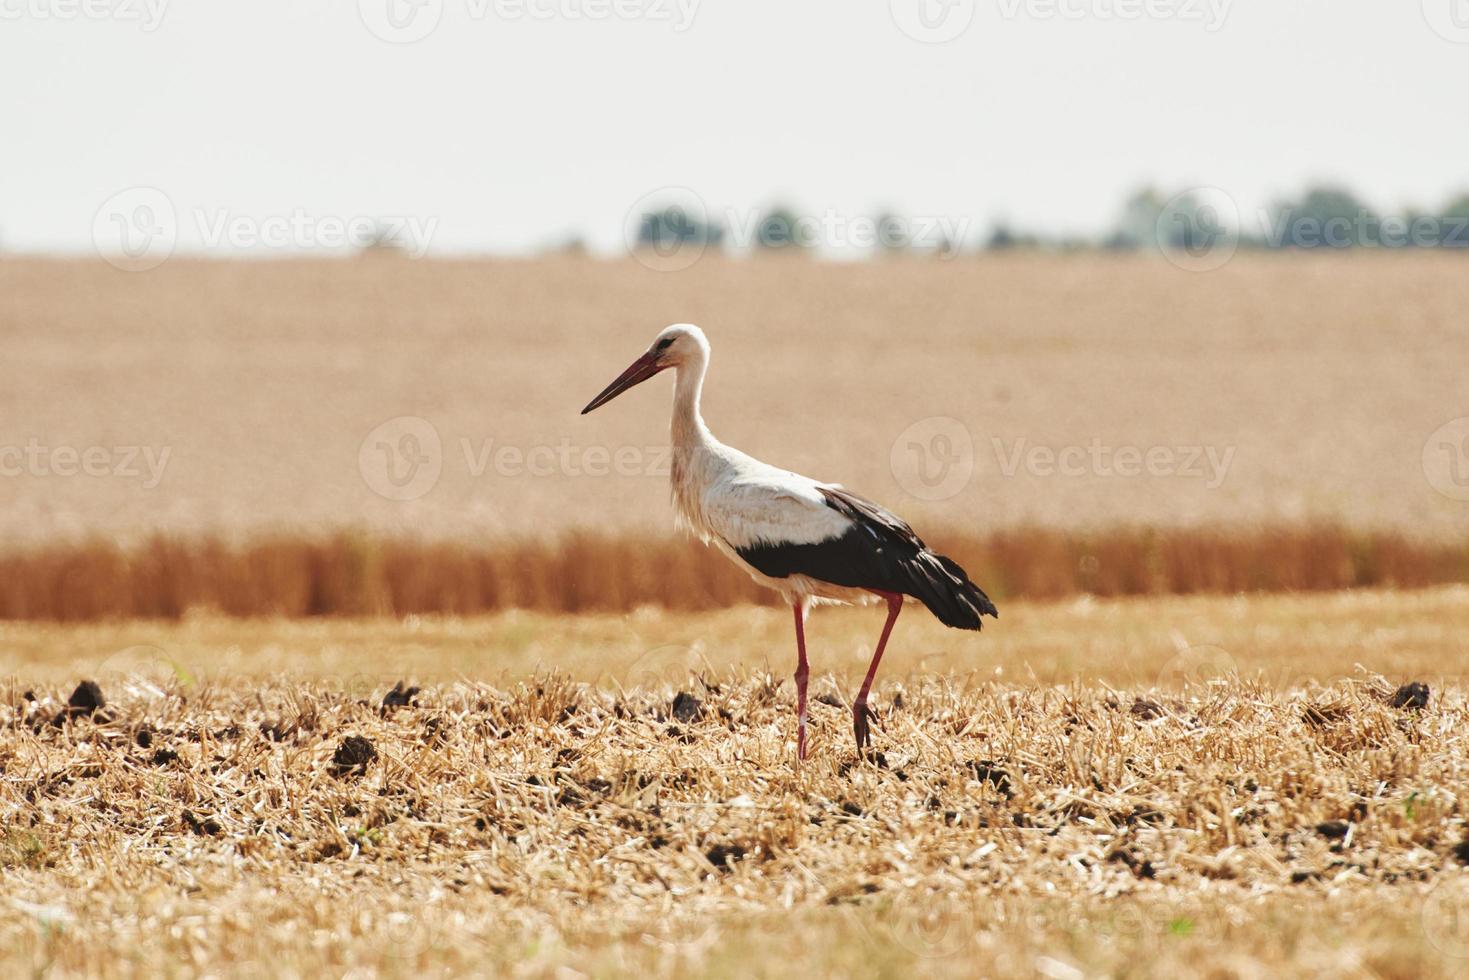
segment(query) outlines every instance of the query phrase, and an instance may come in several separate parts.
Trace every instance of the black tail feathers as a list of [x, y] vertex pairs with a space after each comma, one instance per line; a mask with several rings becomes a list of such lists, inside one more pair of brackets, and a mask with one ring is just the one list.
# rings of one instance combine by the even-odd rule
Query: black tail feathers
[[985, 593], [969, 579], [966, 572], [953, 560], [924, 549], [903, 564], [905, 593], [918, 599], [947, 627], [979, 631], [982, 627], [982, 615], [998, 618], [997, 608]]

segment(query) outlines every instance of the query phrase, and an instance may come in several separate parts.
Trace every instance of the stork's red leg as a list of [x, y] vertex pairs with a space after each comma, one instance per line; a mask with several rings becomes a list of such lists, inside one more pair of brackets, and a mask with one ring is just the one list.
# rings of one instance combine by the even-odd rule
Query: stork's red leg
[[809, 669], [804, 639], [804, 621], [806, 616], [807, 606], [805, 599], [799, 599], [793, 605], [795, 629], [798, 651], [798, 665], [794, 675], [797, 689], [798, 727], [798, 758], [803, 761], [806, 757], [807, 689]]
[[870, 713], [867, 704], [867, 699], [886, 645], [903, 603], [903, 595], [886, 592], [875, 592], [886, 600], [888, 608], [888, 616], [867, 673], [853, 706], [854, 733], [859, 753], [871, 743], [868, 724]]

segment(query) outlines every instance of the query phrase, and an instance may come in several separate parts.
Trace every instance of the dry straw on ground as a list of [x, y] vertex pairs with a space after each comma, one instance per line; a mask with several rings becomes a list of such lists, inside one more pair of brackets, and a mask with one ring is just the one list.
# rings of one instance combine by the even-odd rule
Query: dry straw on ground
[[[430, 976], [457, 973], [677, 976], [1148, 975], [1412, 977], [1460, 975], [1469, 953], [1464, 797], [1469, 784], [1469, 697], [1462, 679], [1398, 672], [1460, 663], [1469, 591], [1020, 605], [978, 638], [905, 619], [878, 689], [880, 759], [858, 760], [851, 749], [847, 699], [874, 624], [858, 610], [813, 619], [815, 758], [795, 765], [789, 662], [770, 669], [778, 611], [747, 610], [681, 618], [659, 615], [334, 622], [209, 620], [74, 627], [7, 624], [0, 633], [13, 678], [0, 688], [0, 810], [6, 895], [0, 902], [0, 971], [55, 975]], [[640, 634], [675, 642], [697, 625], [712, 648], [694, 660], [627, 653]], [[926, 671], [914, 669], [948, 642], [1005, 651], [1005, 675], [951, 655]], [[1138, 681], [1062, 680], [1080, 657], [1114, 678], [1136, 647]], [[476, 652], [495, 682], [423, 674]], [[572, 673], [526, 673], [524, 661], [561, 651]], [[1183, 633], [1229, 646], [1165, 652]], [[103, 698], [76, 687], [95, 676]], [[111, 641], [141, 645], [103, 655]]]
[[[1067, 971], [1064, 976], [1202, 969], [1245, 976], [1293, 960], [1295, 970], [1383, 976], [1449, 975], [1469, 940], [1455, 914], [1465, 904], [1463, 790], [1469, 708], [1463, 690], [1435, 691], [1426, 709], [1392, 706], [1393, 688], [1372, 679], [1286, 694], [1227, 679], [1172, 693], [1031, 687], [911, 677], [883, 710], [882, 757], [860, 762], [846, 745], [846, 709], [821, 701], [814, 707], [824, 743], [805, 769], [792, 763], [790, 684], [747, 672], [657, 690], [597, 691], [549, 675], [504, 689], [467, 684], [367, 697], [280, 683], [158, 687], [146, 678], [111, 690], [109, 704], [87, 716], [65, 706], [66, 690], [8, 691], [0, 711], [6, 902], [0, 909], [5, 971], [150, 975], [201, 970], [267, 977], [361, 970], [403, 976], [455, 971], [540, 974], [563, 962], [589, 973], [778, 972], [786, 951], [861, 974]], [[1315, 935], [1281, 927], [1288, 914], [1328, 925]], [[748, 929], [768, 928], [766, 949], [746, 950]], [[857, 935], [867, 950], [859, 965], [840, 946]], [[1386, 921], [1351, 921], [1342, 910], [1391, 913]]]

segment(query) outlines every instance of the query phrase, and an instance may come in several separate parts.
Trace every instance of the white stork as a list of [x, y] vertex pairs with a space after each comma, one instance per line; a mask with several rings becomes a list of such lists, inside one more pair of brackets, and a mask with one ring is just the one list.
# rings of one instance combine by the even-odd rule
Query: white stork
[[870, 745], [868, 695], [886, 644], [906, 595], [918, 599], [948, 627], [981, 630], [981, 615], [998, 616], [994, 604], [954, 561], [933, 553], [903, 520], [875, 503], [841, 487], [770, 466], [716, 440], [700, 414], [700, 396], [711, 348], [703, 332], [692, 324], [675, 324], [661, 331], [650, 347], [581, 411], [586, 414], [665, 369], [677, 371], [672, 419], [672, 497], [679, 521], [706, 543], [713, 543], [758, 582], [781, 593], [793, 606], [797, 649], [798, 757], [806, 758], [807, 682], [809, 672], [804, 639], [804, 623], [811, 601], [865, 603], [883, 599], [888, 615], [868, 670], [853, 706], [854, 733], [859, 753]]

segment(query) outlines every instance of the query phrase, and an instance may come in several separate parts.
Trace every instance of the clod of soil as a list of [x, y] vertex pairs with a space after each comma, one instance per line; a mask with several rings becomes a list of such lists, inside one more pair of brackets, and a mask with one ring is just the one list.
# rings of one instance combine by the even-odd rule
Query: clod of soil
[[196, 834], [210, 836], [219, 835], [223, 830], [222, 825], [211, 816], [199, 817], [187, 809], [182, 812], [182, 819]]
[[977, 780], [990, 783], [998, 791], [1008, 798], [1014, 798], [1008, 773], [991, 760], [971, 760], [967, 765]]
[[719, 844], [711, 848], [704, 856], [717, 868], [721, 870], [729, 870], [735, 862], [742, 858], [748, 853], [746, 848], [739, 844]]
[[671, 711], [672, 716], [676, 721], [687, 724], [699, 721], [702, 717], [703, 712], [702, 703], [699, 699], [686, 692], [680, 691], [673, 700]]
[[1142, 720], [1153, 720], [1163, 716], [1165, 712], [1162, 706], [1155, 702], [1138, 697], [1129, 709], [1132, 715]]
[[1430, 690], [1427, 684], [1419, 682], [1411, 682], [1399, 687], [1390, 699], [1390, 705], [1395, 708], [1421, 710], [1427, 707], [1430, 697]]
[[274, 722], [263, 722], [260, 727], [261, 733], [269, 740], [273, 742], [281, 742], [292, 735], [295, 731], [297, 726], [293, 724], [288, 725], [283, 722], [276, 721]]
[[69, 697], [67, 706], [53, 719], [53, 724], [59, 726], [72, 719], [85, 717], [94, 718], [101, 723], [109, 720], [110, 716], [105, 712], [106, 700], [98, 684], [90, 680], [85, 680], [80, 683]]
[[106, 706], [106, 700], [98, 684], [94, 681], [84, 680], [75, 689], [68, 700], [68, 705], [74, 714], [82, 714], [89, 715]]
[[420, 692], [419, 686], [405, 687], [404, 682], [399, 680], [392, 689], [385, 694], [381, 702], [381, 709], [388, 709], [409, 706], [416, 706], [415, 696]]
[[1305, 722], [1313, 727], [1320, 728], [1325, 728], [1348, 720], [1352, 713], [1350, 703], [1343, 701], [1307, 704], [1302, 713], [1302, 717]]
[[424, 722], [423, 740], [433, 744], [445, 744], [448, 739], [448, 727], [441, 717], [431, 717]]
[[1133, 852], [1123, 849], [1113, 850], [1106, 859], [1111, 862], [1118, 862], [1123, 864], [1139, 878], [1144, 879], [1154, 879], [1157, 871], [1151, 861], [1138, 858]]
[[1317, 825], [1316, 831], [1324, 837], [1331, 839], [1344, 839], [1350, 830], [1350, 824], [1344, 821], [1327, 821]]
[[866, 763], [880, 769], [888, 770], [888, 763], [884, 753], [870, 746], [858, 752], [854, 757], [842, 761], [838, 766], [838, 774], [844, 777], [850, 773], [853, 769]]
[[365, 773], [368, 766], [378, 758], [377, 751], [371, 742], [363, 737], [354, 735], [347, 737], [340, 743], [333, 756], [333, 767], [338, 775], [344, 775], [355, 771], [359, 774]]

